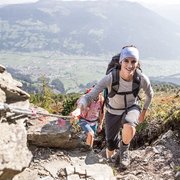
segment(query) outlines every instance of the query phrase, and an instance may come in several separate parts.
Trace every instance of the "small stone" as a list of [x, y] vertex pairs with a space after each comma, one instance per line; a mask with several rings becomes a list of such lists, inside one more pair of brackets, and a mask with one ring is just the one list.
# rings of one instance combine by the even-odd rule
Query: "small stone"
[[3, 73], [6, 69], [3, 65], [0, 64], [0, 73]]
[[180, 171], [178, 171], [175, 175], [176, 180], [177, 179], [180, 179]]

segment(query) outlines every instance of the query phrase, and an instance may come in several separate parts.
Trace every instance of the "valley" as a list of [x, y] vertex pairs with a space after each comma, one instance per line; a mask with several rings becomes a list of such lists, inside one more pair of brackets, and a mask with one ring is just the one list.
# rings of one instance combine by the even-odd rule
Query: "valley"
[[[0, 63], [8, 68], [12, 68], [19, 73], [23, 75], [28, 75], [32, 80], [32, 82], [37, 82], [38, 78], [45, 77], [50, 82], [55, 79], [59, 79], [64, 85], [64, 87], [68, 93], [73, 92], [80, 92], [80, 86], [86, 85], [91, 82], [96, 82], [104, 76], [108, 63], [111, 59], [112, 55], [94, 57], [86, 56], [69, 56], [56, 53], [49, 52], [33, 53], [19, 53], [1, 52], [1, 56]], [[179, 72], [180, 62], [177, 60], [141, 60], [141, 66], [144, 73], [149, 76], [151, 80], [156, 81], [171, 82], [180, 85], [180, 70]]]

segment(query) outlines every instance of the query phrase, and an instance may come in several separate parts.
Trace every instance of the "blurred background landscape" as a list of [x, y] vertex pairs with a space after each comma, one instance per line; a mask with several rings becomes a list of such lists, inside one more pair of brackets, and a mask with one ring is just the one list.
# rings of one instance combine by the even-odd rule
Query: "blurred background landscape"
[[8, 71], [16, 78], [24, 83], [24, 89], [29, 92], [38, 92], [42, 77], [46, 79], [46, 81], [54, 90], [54, 92], [61, 93], [80, 92], [98, 81], [105, 73], [107, 65], [113, 55], [117, 54], [124, 45], [133, 44], [139, 48], [142, 68], [143, 72], [148, 75], [153, 82], [170, 83], [174, 85], [180, 85], [180, 60], [179, 62], [180, 54], [180, 23], [178, 14], [180, 5], [170, 5], [164, 4], [158, 5], [152, 5], [144, 4], [132, 1], [119, 0], [109, 1], [76, 1], [40, 0], [32, 3], [0, 5], [0, 35], [1, 39], [0, 48], [1, 53], [0, 58], [0, 63], [8, 67]]
[[[0, 145], [0, 180], [10, 179], [17, 180], [47, 179], [51, 180], [60, 179], [113, 179], [105, 173], [109, 172], [117, 179], [161, 179], [165, 180], [180, 179], [180, 74], [180, 0], [174, 0], [54, 0], [0, 0], [0, 123], [1, 132]], [[122, 47], [131, 44], [136, 45], [140, 52], [140, 60], [142, 71], [151, 78], [154, 96], [144, 121], [137, 126], [136, 134], [131, 143], [130, 151], [131, 157], [131, 164], [126, 171], [122, 171], [111, 163], [107, 163], [105, 159], [106, 138], [105, 123], [103, 125], [103, 131], [95, 135], [94, 151], [85, 154], [75, 145], [77, 140], [81, 142], [85, 141], [85, 134], [78, 125], [76, 120], [71, 122], [67, 117], [77, 106], [77, 101], [86, 90], [102, 78], [105, 74], [108, 64], [113, 56], [119, 53]], [[146, 97], [144, 93], [140, 91], [140, 106], [142, 107]], [[72, 145], [71, 149], [64, 148]]]

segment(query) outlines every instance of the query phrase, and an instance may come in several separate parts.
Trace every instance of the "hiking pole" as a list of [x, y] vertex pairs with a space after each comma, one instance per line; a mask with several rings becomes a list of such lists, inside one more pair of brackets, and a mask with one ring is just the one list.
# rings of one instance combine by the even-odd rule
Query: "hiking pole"
[[7, 103], [0, 103], [0, 110], [4, 110], [8, 112], [8, 111], [11, 112], [18, 114], [22, 114], [34, 116], [39, 115], [54, 117], [61, 118], [65, 118], [70, 119], [74, 117], [72, 116], [66, 116], [54, 114], [39, 112], [34, 111], [36, 110], [30, 109], [20, 108], [6, 104]]

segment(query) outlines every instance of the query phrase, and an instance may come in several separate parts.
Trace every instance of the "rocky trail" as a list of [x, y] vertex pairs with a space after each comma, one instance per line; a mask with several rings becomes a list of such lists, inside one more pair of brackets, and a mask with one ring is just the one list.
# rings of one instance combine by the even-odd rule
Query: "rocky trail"
[[22, 180], [20, 179], [33, 180], [31, 179], [37, 180], [41, 179], [46, 180], [55, 180], [59, 179], [66, 180], [86, 179], [88, 180], [92, 179], [97, 180], [112, 180], [116, 179], [129, 180], [140, 180], [144, 179], [151, 180], [167, 180], [180, 179], [180, 173], [179, 169], [180, 159], [180, 145], [178, 132], [174, 132], [170, 130], [162, 136], [155, 142], [153, 146], [149, 146], [130, 151], [131, 161], [131, 165], [127, 170], [123, 171], [119, 171], [119, 168], [112, 163], [107, 163], [104, 157], [104, 150], [98, 153], [92, 152], [85, 153], [80, 151], [79, 149], [66, 151], [55, 148], [38, 148], [35, 146], [31, 146], [31, 150], [33, 154], [33, 159], [29, 167], [25, 169], [22, 173], [16, 176], [13, 180]]

